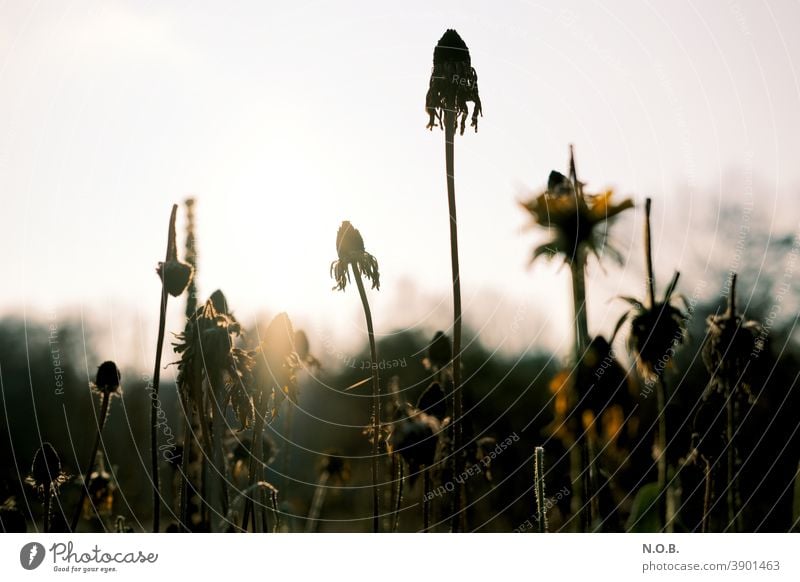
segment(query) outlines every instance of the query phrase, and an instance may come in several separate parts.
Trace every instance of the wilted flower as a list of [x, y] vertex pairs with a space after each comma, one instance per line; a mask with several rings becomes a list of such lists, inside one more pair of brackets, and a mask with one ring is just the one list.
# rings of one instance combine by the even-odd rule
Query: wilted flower
[[115, 362], [111, 361], [105, 361], [98, 368], [94, 384], [91, 386], [101, 394], [115, 394], [119, 392], [121, 379], [121, 374]]
[[343, 221], [337, 233], [336, 244], [338, 259], [331, 264], [330, 272], [336, 283], [334, 290], [344, 290], [350, 279], [349, 267], [361, 273], [372, 282], [372, 288], [379, 289], [380, 281], [378, 263], [374, 256], [366, 252], [363, 239], [359, 231], [348, 221]]
[[260, 357], [256, 357], [256, 376], [260, 385], [265, 387], [267, 391], [261, 398], [272, 398], [272, 416], [276, 416], [279, 405], [287, 398], [296, 405], [298, 401], [298, 389], [297, 372], [300, 368], [300, 361], [295, 348], [295, 333], [291, 321], [286, 313], [279, 313], [270, 323], [264, 333], [259, 349]]
[[423, 361], [425, 368], [436, 372], [448, 366], [452, 360], [452, 347], [449, 337], [442, 331], [436, 331], [427, 350], [427, 355]]
[[388, 440], [390, 453], [398, 453], [406, 461], [412, 474], [411, 479], [423, 467], [430, 467], [434, 461], [438, 445], [438, 436], [441, 426], [439, 421], [435, 417], [407, 406], [406, 411], [406, 416], [394, 424]]
[[558, 255], [562, 255], [567, 263], [581, 260], [585, 255], [578, 251], [584, 248], [598, 256], [600, 251], [610, 251], [616, 258], [619, 254], [607, 245], [607, 228], [609, 220], [635, 205], [629, 198], [614, 204], [612, 189], [597, 195], [583, 194], [583, 184], [574, 176], [574, 159], [572, 149], [570, 147], [570, 162], [572, 178], [568, 178], [555, 170], [550, 173], [547, 190], [527, 201], [519, 204], [529, 212], [537, 225], [552, 230], [555, 238], [537, 247], [532, 254], [532, 262], [541, 256], [551, 259]]
[[194, 270], [192, 266], [178, 260], [177, 255], [177, 247], [175, 225], [177, 206], [174, 204], [169, 225], [167, 254], [165, 262], [159, 262], [158, 266], [156, 270], [159, 277], [162, 281], [167, 292], [174, 297], [180, 296], [186, 289], [192, 278]]
[[758, 374], [758, 359], [753, 356], [763, 350], [762, 327], [758, 322], [746, 319], [736, 312], [736, 274], [731, 280], [727, 309], [724, 313], [707, 317], [707, 333], [702, 350], [703, 359], [711, 378], [710, 388], [725, 394], [735, 393], [746, 395], [751, 402], [754, 398], [751, 385]]
[[[550, 429], [568, 443], [575, 439], [576, 431], [588, 430], [594, 419], [603, 415], [614, 415], [615, 410], [620, 409], [624, 418], [634, 405], [630, 390], [630, 380], [625, 370], [615, 357], [608, 341], [602, 336], [595, 336], [581, 355], [581, 359], [573, 368], [561, 371], [551, 382], [550, 387], [554, 395], [555, 409], [555, 418]], [[605, 434], [607, 440], [614, 440], [617, 431]]]
[[649, 307], [639, 300], [629, 297], [621, 297], [633, 307], [621, 317], [617, 324], [612, 337], [612, 341], [625, 322], [630, 318], [631, 327], [628, 343], [628, 349], [635, 358], [637, 367], [644, 378], [651, 380], [660, 377], [671, 361], [676, 346], [684, 342], [686, 338], [686, 314], [674, 304], [676, 299], [682, 299], [675, 291], [680, 274], [676, 272], [664, 295], [663, 299]]
[[429, 415], [436, 417], [440, 422], [444, 420], [447, 415], [446, 394], [439, 382], [432, 382], [420, 396], [417, 402], [417, 408], [421, 411]]
[[61, 467], [60, 459], [53, 446], [48, 442], [43, 442], [41, 446], [34, 455], [31, 472], [26, 481], [30, 485], [34, 487], [39, 494], [44, 496], [47, 493], [57, 494], [61, 485], [67, 481], [68, 477]]
[[471, 123], [477, 133], [478, 118], [482, 113], [481, 101], [478, 93], [477, 74], [471, 63], [471, 59], [468, 47], [456, 31], [449, 28], [441, 38], [434, 49], [433, 67], [426, 99], [426, 111], [429, 115], [428, 130], [438, 125], [444, 127], [442, 118], [443, 112], [450, 111], [454, 112], [457, 123], [460, 114], [460, 134], [464, 134], [466, 118], [469, 112], [468, 102], [474, 102]]

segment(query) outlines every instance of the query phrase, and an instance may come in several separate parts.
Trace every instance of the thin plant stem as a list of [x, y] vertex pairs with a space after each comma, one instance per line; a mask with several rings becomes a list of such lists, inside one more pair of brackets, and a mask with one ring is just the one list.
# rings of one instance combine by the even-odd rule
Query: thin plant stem
[[73, 533], [76, 531], [80, 518], [84, 501], [88, 493], [89, 481], [90, 477], [94, 470], [98, 451], [100, 446], [102, 430], [104, 426], [109, 407], [110, 397], [110, 392], [103, 392], [100, 414], [96, 436], [93, 447], [91, 456], [87, 464], [87, 468], [84, 474], [83, 485], [70, 528]]
[[[251, 490], [258, 480], [258, 467], [261, 455], [263, 428], [264, 430], [266, 412], [265, 407], [262, 403], [264, 397], [261, 393], [256, 408], [256, 416], [253, 431], [252, 444], [252, 451], [250, 459], [248, 475], [248, 488]], [[246, 497], [243, 519], [241, 528], [246, 532], [248, 528], [250, 515], [255, 513], [253, 500], [251, 496]], [[253, 531], [256, 532], [256, 524], [255, 515], [253, 515]]]
[[727, 507], [727, 525], [726, 529], [732, 528], [736, 531], [736, 507], [734, 487], [735, 452], [734, 451], [734, 408], [733, 403], [734, 395], [729, 392], [726, 404], [726, 413], [727, 419], [726, 426], [727, 448], [726, 454], [727, 456], [726, 470], [727, 474], [726, 503]]
[[319, 478], [313, 497], [306, 524], [305, 533], [314, 533], [318, 528], [319, 517], [327, 494], [327, 484], [329, 477], [329, 471], [323, 471]]
[[[658, 500], [658, 509], [662, 524], [666, 527], [668, 521], [667, 514], [667, 475], [668, 471], [666, 450], [667, 440], [666, 406], [667, 392], [666, 385], [661, 371], [656, 377], [657, 425], [656, 446], [658, 450], [657, 466]], [[646, 270], [646, 308], [652, 310], [656, 308], [655, 290], [656, 284], [653, 263], [651, 228], [651, 212], [652, 200], [648, 197], [645, 202], [645, 212], [644, 235]]]
[[710, 462], [706, 461], [705, 464], [704, 476], [705, 484], [703, 510], [703, 514], [701, 524], [701, 533], [708, 533], [709, 517], [711, 504], [712, 490], [712, 471]]
[[655, 306], [655, 279], [652, 256], [651, 229], [650, 217], [651, 215], [651, 199], [647, 198], [645, 204], [645, 226], [644, 235], [646, 266], [646, 274], [647, 278], [646, 285], [648, 308], [651, 309]]
[[355, 279], [364, 310], [369, 340], [372, 365], [372, 382], [373, 386], [372, 409], [372, 456], [371, 460], [373, 504], [373, 532], [377, 534], [380, 530], [380, 519], [378, 473], [379, 439], [380, 433], [380, 386], [378, 370], [377, 352], [371, 311], [364, 287], [360, 270], [357, 264], [353, 262], [352, 267]]
[[[153, 532], [158, 533], [160, 529], [160, 495], [158, 457], [159, 446], [158, 441], [158, 414], [160, 406], [159, 392], [161, 364], [165, 331], [168, 293], [163, 279], [159, 309], [159, 323], [155, 361], [152, 382], [150, 423], [151, 465], [151, 481], [153, 489]], [[174, 246], [175, 223], [178, 206], [173, 204], [169, 226], [168, 239], [165, 262], [170, 259], [170, 251]]]
[[[589, 343], [588, 324], [586, 305], [585, 267], [585, 249], [580, 247], [575, 251], [577, 255], [570, 260], [570, 267], [573, 297], [573, 304], [575, 324], [574, 365], [578, 366]], [[573, 483], [580, 483], [580, 495], [576, 497], [575, 506], [580, 508], [580, 522], [582, 531], [590, 531], [593, 520], [592, 511], [592, 501], [590, 477], [590, 462], [586, 432], [581, 428], [577, 436], [572, 464], [573, 472]], [[571, 170], [576, 186], [577, 193], [579, 184], [574, 176], [574, 165]]]
[[[458, 247], [458, 237], [454, 171], [454, 141], [457, 121], [455, 111], [447, 109], [444, 114], [446, 171], [449, 214], [451, 261], [453, 297], [453, 402], [454, 406], [453, 427], [453, 449], [455, 469], [454, 474], [459, 475], [463, 469], [463, 456], [461, 452], [463, 437], [463, 395], [461, 383], [462, 308], [461, 301], [461, 286]], [[453, 495], [454, 501], [451, 527], [453, 532], [460, 532], [461, 520], [461, 500], [463, 489], [461, 483], [456, 483]]]
[[396, 458], [398, 456], [395, 455], [397, 466], [397, 489], [394, 510], [394, 515], [392, 528], [392, 532], [395, 533], [398, 531], [401, 507], [403, 498], [404, 478], [404, 467], [402, 459]]
[[544, 451], [543, 447], [535, 447], [534, 475], [535, 483], [535, 494], [537, 507], [538, 521], [538, 529], [539, 533], [547, 533], [547, 523], [544, 472]]
[[44, 533], [49, 533], [50, 529], [50, 521], [52, 500], [53, 488], [51, 483], [48, 483], [44, 490], [44, 499], [43, 503], [44, 507], [43, 528]]
[[431, 503], [430, 496], [426, 494], [431, 488], [431, 480], [430, 469], [426, 466], [422, 469], [423, 473], [423, 533], [429, 532], [430, 524], [430, 509]]
[[181, 474], [180, 503], [180, 521], [183, 531], [188, 533], [190, 531], [188, 514], [189, 470], [191, 451], [192, 438], [191, 421], [191, 407], [182, 397], [181, 400], [186, 418], [183, 439], [183, 450], [181, 462]]
[[[227, 489], [225, 464], [223, 450], [223, 435], [225, 428], [223, 405], [224, 383], [222, 373], [218, 370], [208, 375], [211, 386], [210, 391], [213, 403], [212, 414], [212, 431], [211, 440], [213, 469], [215, 473], [209, 483], [209, 495], [216, 514], [223, 516], [227, 515]], [[217, 520], [212, 518], [212, 524], [217, 524]]]

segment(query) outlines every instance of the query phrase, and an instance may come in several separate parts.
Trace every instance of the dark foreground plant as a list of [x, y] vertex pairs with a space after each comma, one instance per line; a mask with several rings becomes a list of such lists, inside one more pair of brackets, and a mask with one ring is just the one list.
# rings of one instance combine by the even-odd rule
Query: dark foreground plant
[[52, 500], [59, 495], [61, 485], [67, 481], [68, 477], [66, 473], [62, 471], [60, 459], [54, 447], [48, 442], [43, 442], [35, 454], [33, 459], [31, 471], [26, 481], [40, 496], [43, 502], [43, 533], [49, 533], [51, 528], [52, 508]]
[[349, 221], [344, 221], [337, 232], [336, 243], [338, 259], [331, 264], [330, 272], [336, 283], [334, 290], [344, 290], [350, 279], [351, 270], [360, 295], [365, 316], [370, 347], [372, 379], [372, 410], [371, 429], [372, 455], [373, 531], [377, 533], [380, 528], [379, 517], [380, 513], [379, 502], [380, 497], [378, 481], [378, 463], [381, 428], [380, 420], [381, 406], [380, 396], [381, 392], [378, 365], [377, 352], [371, 311], [362, 279], [362, 275], [371, 281], [373, 289], [380, 289], [379, 265], [375, 257], [365, 251], [364, 241], [359, 231]]
[[159, 478], [159, 468], [158, 415], [160, 408], [159, 392], [161, 364], [165, 331], [167, 303], [169, 295], [176, 297], [182, 294], [192, 279], [193, 271], [191, 266], [178, 260], [175, 223], [178, 206], [173, 204], [168, 229], [168, 237], [165, 260], [158, 265], [157, 273], [162, 283], [162, 289], [159, 307], [159, 324], [154, 369], [151, 388], [150, 444], [151, 452], [151, 480], [153, 491], [153, 531], [157, 533], [160, 529], [160, 504], [161, 500]]
[[101, 404], [94, 444], [84, 476], [80, 495], [71, 524], [71, 532], [76, 531], [82, 510], [84, 500], [89, 492], [92, 473], [94, 472], [99, 448], [101, 441], [103, 428], [107, 419], [111, 397], [120, 393], [121, 372], [113, 361], [106, 361], [99, 366], [94, 383], [90, 385], [92, 391], [98, 393], [101, 397]]
[[759, 356], [764, 350], [762, 327], [758, 322], [746, 320], [744, 316], [737, 312], [736, 297], [737, 276], [734, 272], [731, 277], [727, 306], [724, 312], [709, 316], [707, 320], [707, 333], [702, 349], [703, 360], [711, 377], [708, 392], [715, 392], [723, 397], [725, 413], [726, 493], [727, 523], [725, 529], [740, 532], [742, 528], [737, 468], [739, 464], [736, 436], [741, 419], [741, 408], [755, 401], [756, 394], [752, 385], [759, 380], [761, 369]]
[[628, 348], [647, 387], [656, 387], [657, 431], [652, 454], [657, 463], [659, 496], [658, 501], [659, 513], [663, 527], [672, 530], [673, 516], [668, 514], [668, 509], [671, 505], [667, 488], [668, 478], [668, 464], [667, 445], [669, 441], [667, 433], [667, 401], [668, 391], [664, 375], [672, 360], [676, 348], [686, 340], [687, 315], [676, 306], [676, 300], [683, 298], [675, 293], [680, 273], [676, 272], [667, 288], [661, 301], [657, 301], [651, 237], [651, 199], [647, 198], [645, 208], [644, 238], [646, 273], [646, 299], [642, 301], [629, 297], [621, 297], [632, 306], [618, 321], [612, 339], [628, 319], [631, 326], [628, 341]]
[[[628, 199], [614, 204], [612, 190], [596, 195], [585, 194], [583, 190], [584, 183], [578, 180], [573, 148], [570, 146], [569, 177], [554, 170], [549, 174], [547, 190], [520, 204], [530, 214], [536, 224], [550, 231], [553, 238], [535, 248], [531, 262], [543, 257], [550, 259], [561, 257], [570, 269], [572, 286], [574, 343], [571, 361], [574, 367], [581, 368], [584, 354], [590, 343], [587, 317], [585, 272], [589, 253], [594, 254], [599, 259], [603, 251], [619, 259], [619, 254], [607, 244], [609, 221], [626, 210], [633, 207], [633, 202]], [[590, 476], [594, 470], [592, 457], [589, 453], [585, 430], [577, 432], [575, 445], [570, 448], [573, 488], [578, 494], [573, 495], [573, 506], [581, 515], [580, 526], [585, 531], [589, 531], [597, 516], [592, 514], [596, 505], [589, 504], [592, 498]], [[585, 387], [575, 387], [578, 393], [590, 390]]]
[[[438, 125], [444, 129], [445, 139], [446, 177], [448, 199], [454, 320], [453, 329], [453, 360], [452, 364], [453, 382], [453, 445], [454, 473], [459, 475], [463, 471], [464, 459], [462, 438], [463, 434], [463, 397], [461, 383], [461, 358], [462, 324], [461, 283], [458, 250], [458, 228], [455, 193], [454, 140], [460, 116], [460, 134], [464, 133], [466, 119], [469, 112], [468, 103], [473, 102], [471, 125], [477, 133], [478, 117], [482, 115], [482, 106], [479, 94], [477, 73], [472, 66], [470, 53], [466, 44], [455, 30], [449, 28], [440, 39], [434, 50], [432, 70], [426, 100], [426, 110], [429, 116], [428, 130]], [[452, 531], [461, 530], [461, 506], [463, 491], [461, 484], [456, 484], [453, 499]]]

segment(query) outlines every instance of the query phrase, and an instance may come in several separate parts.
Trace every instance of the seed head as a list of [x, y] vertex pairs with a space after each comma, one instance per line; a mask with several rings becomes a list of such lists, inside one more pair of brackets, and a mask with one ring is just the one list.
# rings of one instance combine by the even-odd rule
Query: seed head
[[194, 270], [191, 265], [181, 262], [176, 259], [159, 264], [157, 272], [163, 283], [168, 293], [174, 297], [178, 297], [185, 291], [192, 279]]
[[41, 446], [37, 451], [34, 456], [30, 475], [28, 477], [27, 482], [31, 485], [42, 495], [48, 490], [56, 495], [60, 487], [66, 481], [68, 477], [66, 473], [62, 471], [60, 459], [53, 446], [48, 442], [43, 442]]
[[436, 418], [442, 423], [447, 415], [446, 397], [445, 392], [442, 388], [439, 382], [432, 382], [421, 395], [417, 402], [417, 408], [421, 411]]
[[98, 368], [93, 388], [102, 394], [117, 394], [120, 390], [121, 374], [115, 362], [111, 361], [105, 361]]
[[394, 425], [388, 440], [390, 452], [399, 453], [403, 459], [407, 462], [412, 473], [418, 473], [421, 467], [429, 467], [433, 465], [438, 445], [438, 435], [440, 431], [440, 422], [434, 417], [407, 405], [406, 410], [407, 415]]
[[630, 352], [635, 359], [638, 370], [645, 379], [653, 381], [660, 377], [671, 363], [675, 349], [686, 341], [687, 314], [676, 306], [676, 299], [683, 299], [674, 293], [681, 273], [676, 272], [671, 281], [662, 300], [649, 307], [643, 302], [630, 297], [622, 297], [632, 308], [621, 317], [616, 326], [612, 340], [629, 318], [631, 326], [627, 344]]
[[336, 240], [338, 259], [331, 264], [330, 273], [336, 282], [333, 290], [344, 290], [350, 279], [350, 268], [358, 271], [372, 282], [372, 288], [379, 289], [380, 281], [378, 263], [374, 256], [365, 251], [364, 241], [359, 231], [348, 221], [344, 221], [338, 230]]
[[757, 321], [749, 321], [736, 312], [736, 274], [732, 275], [727, 308], [722, 314], [708, 316], [707, 321], [707, 333], [702, 352], [703, 359], [707, 369], [711, 376], [711, 388], [727, 395], [733, 393], [747, 396], [749, 400], [753, 400], [752, 384], [758, 375], [759, 360], [753, 355], [762, 352], [764, 343], [762, 329]]
[[456, 120], [460, 116], [460, 134], [464, 133], [466, 119], [469, 113], [468, 102], [474, 102], [471, 123], [477, 133], [478, 117], [482, 115], [482, 107], [478, 89], [478, 80], [476, 71], [472, 66], [468, 47], [456, 31], [449, 28], [441, 38], [434, 49], [433, 66], [426, 98], [426, 111], [429, 115], [428, 130], [438, 125], [444, 129], [442, 117], [445, 111], [455, 112]]
[[443, 369], [451, 363], [452, 359], [452, 347], [449, 337], [442, 331], [436, 331], [427, 350], [427, 357], [423, 360], [423, 364], [426, 368], [435, 371]]

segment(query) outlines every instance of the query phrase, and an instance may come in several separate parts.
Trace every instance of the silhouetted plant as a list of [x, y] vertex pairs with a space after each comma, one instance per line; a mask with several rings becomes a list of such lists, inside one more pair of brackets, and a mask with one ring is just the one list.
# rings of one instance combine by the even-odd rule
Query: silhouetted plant
[[169, 295], [176, 297], [182, 294], [192, 279], [193, 271], [191, 265], [180, 262], [177, 257], [177, 246], [175, 225], [178, 205], [173, 205], [169, 222], [167, 246], [165, 260], [157, 265], [157, 273], [162, 282], [162, 289], [159, 307], [159, 323], [155, 361], [152, 381], [151, 392], [150, 440], [151, 448], [151, 479], [153, 491], [153, 532], [160, 532], [160, 501], [159, 466], [158, 453], [159, 449], [158, 430], [158, 415], [160, 407], [159, 393], [161, 364], [165, 331], [167, 303]]
[[94, 445], [84, 476], [79, 500], [77, 504], [71, 525], [71, 531], [75, 533], [83, 508], [83, 504], [87, 494], [93, 486], [92, 477], [102, 437], [102, 431], [107, 419], [111, 397], [120, 394], [121, 373], [114, 361], [106, 361], [99, 366], [96, 375], [95, 382], [90, 385], [91, 390], [99, 394], [101, 398], [101, 404]]
[[675, 293], [680, 273], [675, 273], [661, 301], [656, 300], [656, 287], [652, 253], [650, 217], [651, 213], [651, 198], [646, 201], [644, 231], [647, 295], [644, 301], [629, 297], [621, 297], [633, 307], [620, 318], [614, 331], [614, 337], [626, 321], [630, 320], [630, 333], [628, 339], [628, 348], [634, 358], [638, 369], [646, 384], [655, 386], [658, 425], [653, 454], [657, 464], [659, 496], [658, 500], [659, 512], [663, 525], [668, 531], [672, 528], [673, 516], [667, 514], [669, 502], [667, 445], [670, 441], [667, 434], [667, 400], [668, 392], [664, 375], [673, 358], [676, 347], [686, 340], [687, 315], [676, 306], [676, 300], [683, 298]]
[[[619, 254], [607, 244], [609, 221], [626, 210], [633, 207], [633, 202], [628, 199], [614, 204], [612, 190], [596, 195], [585, 194], [583, 188], [584, 184], [578, 180], [573, 149], [570, 145], [569, 177], [551, 170], [546, 190], [527, 201], [521, 202], [521, 206], [531, 215], [535, 224], [550, 231], [554, 235], [551, 240], [535, 248], [531, 262], [541, 257], [549, 259], [560, 257], [570, 267], [574, 316], [573, 326], [574, 332], [573, 365], [579, 367], [589, 343], [588, 321], [587, 317], [585, 271], [589, 254], [593, 253], [599, 260], [601, 252], [609, 253], [615, 258], [619, 258]], [[593, 471], [592, 458], [588, 453], [584, 430], [577, 433], [575, 446], [570, 448], [573, 488], [583, 488], [579, 495], [573, 495], [573, 507], [582, 513], [581, 526], [587, 532], [595, 521], [589, 502], [592, 496], [589, 492], [589, 475]]]
[[380, 528], [379, 518], [380, 512], [379, 503], [380, 499], [378, 473], [378, 461], [381, 430], [380, 416], [381, 410], [381, 393], [377, 355], [372, 316], [362, 279], [362, 275], [372, 282], [372, 289], [379, 289], [380, 285], [378, 262], [372, 255], [366, 252], [363, 239], [359, 231], [348, 221], [344, 221], [337, 232], [336, 243], [338, 259], [331, 264], [331, 274], [337, 283], [333, 290], [344, 290], [350, 278], [351, 269], [357, 286], [365, 315], [370, 349], [373, 392], [371, 429], [372, 455], [373, 531], [377, 533]]
[[329, 483], [336, 483], [340, 485], [348, 481], [350, 472], [348, 464], [344, 458], [333, 451], [324, 455], [321, 461], [318, 481], [314, 493], [308, 515], [305, 529], [306, 533], [311, 533], [317, 531], [319, 524], [319, 519], [327, 494], [330, 487]]
[[[466, 119], [469, 112], [468, 103], [473, 102], [471, 125], [477, 133], [479, 117], [483, 113], [478, 89], [477, 74], [472, 65], [470, 53], [466, 44], [455, 30], [449, 28], [440, 39], [434, 49], [433, 64], [426, 100], [426, 110], [429, 116], [428, 130], [438, 125], [444, 130], [445, 140], [446, 178], [448, 198], [454, 320], [453, 329], [453, 358], [452, 363], [453, 385], [453, 421], [452, 437], [454, 473], [460, 473], [464, 466], [462, 437], [463, 433], [463, 397], [461, 383], [461, 353], [462, 331], [461, 282], [458, 247], [458, 226], [455, 193], [454, 139], [460, 115], [460, 131], [463, 136]], [[461, 499], [464, 492], [461, 484], [456, 484], [453, 496], [452, 531], [459, 531], [461, 527]]]
[[42, 499], [43, 503], [43, 533], [50, 532], [52, 513], [52, 500], [59, 495], [60, 488], [68, 479], [68, 475], [62, 470], [59, 456], [53, 446], [48, 442], [43, 442], [33, 457], [31, 472], [25, 481], [32, 486]]
[[537, 509], [538, 523], [538, 529], [540, 533], [546, 533], [548, 528], [547, 519], [547, 512], [545, 492], [544, 467], [544, 448], [539, 446], [535, 448], [534, 474], [535, 486], [535, 493]]
[[726, 500], [727, 510], [727, 529], [741, 531], [738, 482], [736, 471], [738, 464], [738, 452], [735, 438], [740, 420], [740, 407], [751, 403], [756, 399], [752, 388], [759, 375], [759, 356], [764, 348], [764, 343], [761, 325], [755, 321], [749, 321], [737, 312], [736, 299], [737, 276], [734, 272], [731, 277], [727, 308], [723, 313], [707, 317], [707, 332], [702, 349], [702, 358], [711, 377], [708, 389], [723, 395], [725, 400], [727, 475]]

